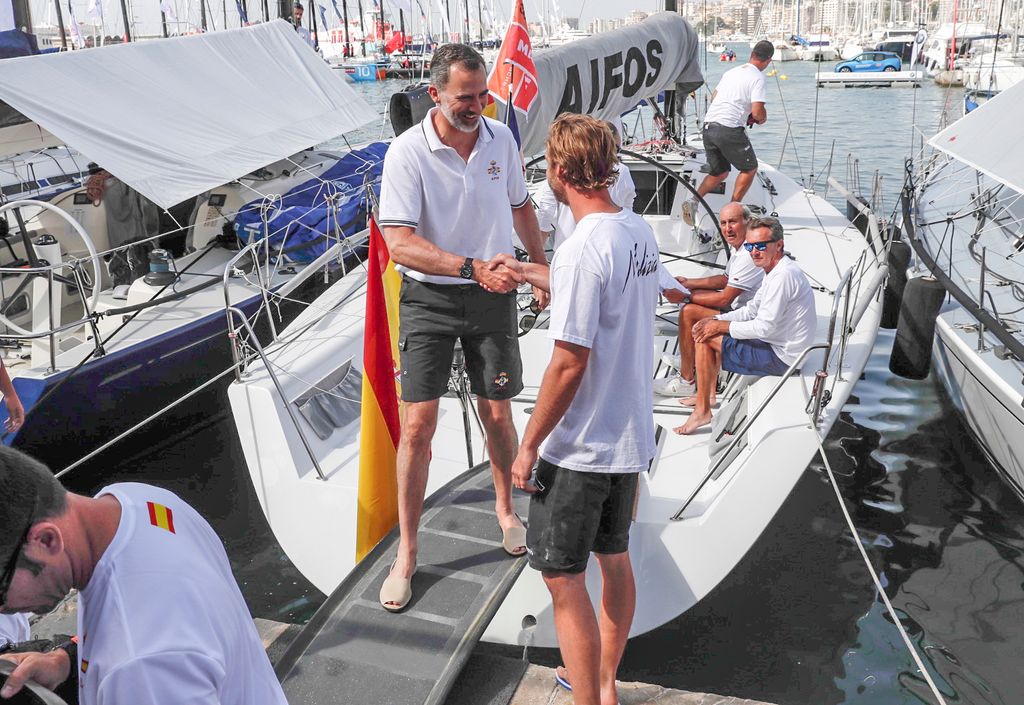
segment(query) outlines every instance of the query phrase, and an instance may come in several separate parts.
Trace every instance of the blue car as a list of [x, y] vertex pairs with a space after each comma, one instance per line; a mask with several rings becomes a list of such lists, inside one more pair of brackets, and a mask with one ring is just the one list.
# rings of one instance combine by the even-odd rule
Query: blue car
[[850, 60], [838, 63], [835, 68], [835, 72], [897, 72], [902, 70], [902, 61], [898, 54], [890, 52], [874, 51], [862, 53]]

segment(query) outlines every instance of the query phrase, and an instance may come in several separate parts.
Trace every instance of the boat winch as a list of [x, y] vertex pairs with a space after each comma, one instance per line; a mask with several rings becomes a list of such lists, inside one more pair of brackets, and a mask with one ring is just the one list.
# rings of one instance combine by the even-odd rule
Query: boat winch
[[56, 238], [48, 233], [44, 233], [33, 240], [33, 248], [36, 256], [40, 261], [41, 264], [52, 265], [58, 264], [62, 261], [60, 244]]
[[170, 284], [177, 280], [178, 276], [175, 270], [173, 272], [173, 258], [171, 254], [168, 250], [158, 248], [153, 250], [149, 254], [149, 273], [144, 276], [144, 282], [151, 286], [165, 286]]

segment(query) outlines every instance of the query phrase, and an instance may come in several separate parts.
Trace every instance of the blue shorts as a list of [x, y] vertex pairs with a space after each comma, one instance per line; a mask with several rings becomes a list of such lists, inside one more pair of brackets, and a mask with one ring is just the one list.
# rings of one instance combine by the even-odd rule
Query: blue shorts
[[783, 376], [790, 366], [778, 358], [769, 344], [760, 340], [736, 339], [725, 333], [722, 338], [722, 368], [727, 371], [745, 375], [770, 376]]

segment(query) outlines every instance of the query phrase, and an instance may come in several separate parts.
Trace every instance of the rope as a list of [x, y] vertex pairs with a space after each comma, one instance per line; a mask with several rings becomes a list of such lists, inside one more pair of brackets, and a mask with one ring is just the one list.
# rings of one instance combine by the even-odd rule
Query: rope
[[823, 443], [823, 438], [819, 433], [815, 432], [819, 455], [822, 459], [832, 487], [835, 493], [839, 506], [863, 561], [871, 577], [876, 589], [884, 604], [908, 651], [939, 705], [947, 705], [946, 701], [941, 693], [914, 647], [897, 613], [885, 591], [864, 547], [864, 542], [851, 517], [828, 459]]

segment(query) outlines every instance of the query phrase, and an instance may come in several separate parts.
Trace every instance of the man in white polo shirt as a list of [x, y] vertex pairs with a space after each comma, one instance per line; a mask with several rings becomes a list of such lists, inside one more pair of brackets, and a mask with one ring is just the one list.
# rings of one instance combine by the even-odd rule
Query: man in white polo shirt
[[683, 400], [682, 404], [695, 407], [686, 423], [674, 430], [685, 436], [711, 423], [717, 377], [720, 369], [744, 375], [782, 376], [814, 339], [817, 321], [813, 291], [806, 276], [795, 262], [784, 253], [783, 227], [776, 218], [763, 217], [751, 219], [744, 246], [755, 264], [765, 271], [764, 281], [753, 298], [744, 307], [699, 321], [692, 327], [696, 347], [697, 387], [695, 396]]
[[518, 315], [514, 291], [522, 275], [504, 266], [488, 267], [488, 260], [513, 251], [513, 229], [525, 246], [532, 262], [546, 264], [543, 241], [525, 184], [521, 158], [510, 129], [481, 115], [488, 93], [484, 60], [474, 49], [461, 43], [439, 47], [432, 57], [430, 94], [437, 105], [421, 122], [398, 137], [390, 147], [384, 161], [379, 218], [392, 260], [404, 275], [401, 292], [399, 345], [404, 414], [397, 460], [398, 469], [400, 542], [396, 561], [380, 592], [380, 603], [391, 612], [403, 609], [411, 598], [411, 579], [416, 567], [417, 537], [440, 398], [447, 391], [455, 343], [460, 340], [472, 392], [477, 396], [497, 497], [495, 509], [505, 551], [515, 556], [525, 553], [525, 528], [512, 507], [510, 473], [517, 443], [510, 402], [522, 389], [522, 366], [518, 345]]
[[[741, 202], [757, 174], [758, 160], [744, 128], [756, 124], [763, 124], [767, 121], [766, 102], [766, 83], [763, 73], [770, 63], [774, 52], [774, 46], [770, 41], [761, 40], [753, 47], [748, 63], [731, 69], [724, 74], [712, 95], [711, 103], [705, 116], [702, 138], [707, 160], [708, 174], [697, 188], [697, 195], [702, 198], [726, 180], [732, 167], [738, 168], [731, 201]], [[692, 224], [696, 207], [695, 201], [686, 201], [683, 206], [683, 219]]]
[[[8, 567], [0, 578], [0, 612], [50, 612], [73, 588], [78, 590], [78, 640], [76, 672], [81, 705], [166, 705], [173, 702], [194, 705], [288, 705], [235, 580], [221, 541], [206, 521], [186, 503], [166, 490], [138, 483], [113, 484], [92, 498], [67, 492], [44, 465], [15, 450], [0, 445], [0, 558]], [[29, 678], [52, 690], [73, 674], [69, 651], [57, 649], [44, 654], [29, 653], [4, 656], [19, 664], [0, 692], [0, 698], [11, 698]]]
[[[556, 630], [567, 673], [559, 673], [560, 682], [571, 683], [574, 701], [581, 705], [616, 704], [615, 677], [626, 643], [635, 608], [635, 585], [627, 546], [639, 473], [647, 468], [656, 448], [651, 404], [653, 363], [650, 349], [659, 287], [659, 252], [652, 230], [635, 212], [617, 207], [607, 192], [617, 158], [611, 131], [601, 122], [585, 116], [565, 114], [551, 125], [547, 146], [548, 178], [557, 197], [571, 209], [578, 226], [555, 253], [550, 271], [552, 305], [549, 333], [555, 345], [513, 467], [514, 485], [532, 493], [527, 541], [530, 566], [540, 571], [552, 597]], [[602, 573], [602, 621], [598, 624], [586, 585], [585, 572], [591, 552], [595, 553]], [[531, 283], [537, 266], [524, 268]]]

